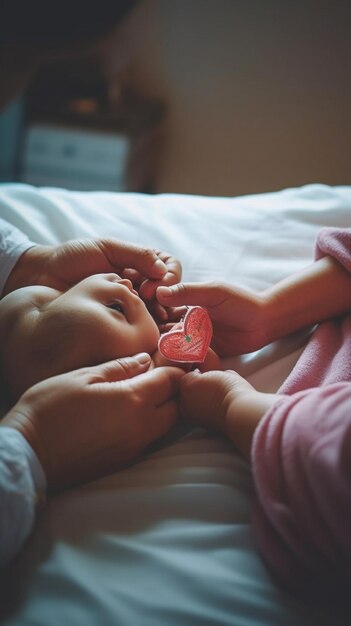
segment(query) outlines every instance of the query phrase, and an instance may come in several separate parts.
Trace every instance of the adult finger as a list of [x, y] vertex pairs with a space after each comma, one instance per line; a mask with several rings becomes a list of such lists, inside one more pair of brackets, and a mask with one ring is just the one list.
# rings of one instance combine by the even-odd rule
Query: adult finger
[[180, 413], [185, 419], [194, 419], [199, 411], [198, 409], [199, 399], [200, 398], [202, 402], [206, 397], [208, 377], [196, 370], [185, 375], [180, 383], [179, 388], [179, 398], [178, 402]]
[[91, 369], [89, 379], [90, 384], [105, 383], [110, 383], [128, 379], [138, 375], [144, 372], [149, 368], [151, 361], [150, 355], [146, 353], [141, 353], [134, 356], [117, 359], [97, 366]]
[[131, 388], [140, 393], [140, 395], [144, 403], [147, 403], [157, 407], [161, 406], [171, 398], [175, 396], [178, 391], [179, 383], [180, 380], [185, 373], [182, 369], [176, 367], [164, 366], [165, 367], [160, 367], [147, 372], [143, 375], [130, 381]]
[[209, 307], [218, 305], [223, 298], [223, 294], [220, 293], [218, 286], [211, 283], [180, 283], [170, 286], [159, 286], [156, 293], [157, 300], [162, 304], [166, 306], [196, 305]]
[[137, 270], [144, 276], [154, 279], [159, 279], [165, 275], [167, 271], [166, 265], [159, 257], [156, 251], [149, 248], [140, 247], [132, 244], [120, 242], [111, 238], [112, 239], [102, 239], [97, 242], [100, 248], [108, 259], [112, 266], [118, 268], [131, 268]]
[[147, 446], [166, 434], [175, 423], [179, 414], [179, 409], [175, 399], [171, 399], [164, 403], [153, 412], [153, 418], [148, 420], [144, 432], [144, 446]]
[[179, 385], [179, 389], [181, 396], [186, 395], [184, 396], [191, 395], [192, 390], [198, 387], [205, 388], [208, 382], [211, 377], [211, 372], [204, 374], [199, 370], [197, 369], [190, 372], [185, 375]]

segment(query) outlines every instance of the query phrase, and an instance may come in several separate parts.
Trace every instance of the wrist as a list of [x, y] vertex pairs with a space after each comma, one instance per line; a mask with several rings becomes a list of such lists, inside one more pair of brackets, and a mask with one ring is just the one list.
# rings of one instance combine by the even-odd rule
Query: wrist
[[306, 327], [313, 325], [313, 320], [307, 317], [307, 313], [304, 298], [292, 292], [288, 293], [279, 283], [261, 294], [263, 304], [267, 344], [287, 336]]
[[235, 445], [244, 458], [250, 461], [252, 441], [255, 431], [262, 418], [269, 409], [279, 400], [284, 396], [276, 394], [262, 393], [252, 388], [246, 390], [241, 393], [234, 396], [228, 405], [225, 422], [225, 434]]
[[259, 349], [271, 342], [272, 340], [274, 325], [272, 322], [274, 310], [270, 295], [263, 291], [262, 293], [250, 294], [251, 310], [244, 312], [249, 334], [253, 339], [244, 351], [251, 352]]
[[263, 323], [265, 328], [265, 345], [266, 345], [289, 334], [288, 325], [288, 319], [291, 324], [290, 316], [287, 310], [288, 302], [285, 301], [283, 295], [279, 290], [280, 285], [278, 284], [268, 289], [261, 294]]
[[20, 399], [6, 415], [1, 422], [1, 426], [12, 428], [21, 434], [35, 454], [43, 469], [45, 475], [47, 475], [47, 470], [45, 460], [45, 455], [43, 447], [41, 444], [35, 425], [37, 421], [35, 415], [31, 410], [29, 405], [21, 400]]
[[351, 276], [341, 264], [333, 258], [326, 256], [300, 271], [288, 277], [261, 293], [261, 298], [264, 303], [267, 331], [271, 341], [275, 340], [299, 330], [310, 327], [317, 323], [330, 318], [347, 313], [351, 310]]
[[49, 247], [34, 245], [23, 253], [19, 258], [17, 262], [8, 277], [3, 290], [3, 296], [15, 290], [29, 285], [38, 284], [40, 275], [42, 274], [46, 258], [47, 251]]
[[20, 454], [26, 461], [33, 482], [35, 495], [35, 502], [37, 506], [39, 506], [44, 503], [47, 486], [47, 480], [41, 463], [35, 451], [28, 441], [18, 429], [8, 426], [1, 426], [13, 433], [12, 438], [16, 437], [21, 447]]

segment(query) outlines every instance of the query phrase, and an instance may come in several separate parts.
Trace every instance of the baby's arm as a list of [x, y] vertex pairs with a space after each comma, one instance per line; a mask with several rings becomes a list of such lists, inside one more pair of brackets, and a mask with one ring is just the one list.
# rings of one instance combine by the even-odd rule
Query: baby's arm
[[180, 380], [180, 405], [183, 416], [208, 429], [221, 432], [227, 436], [247, 460], [252, 460], [255, 485], [258, 496], [255, 517], [256, 535], [262, 552], [280, 583], [299, 591], [313, 591], [331, 593], [349, 588], [351, 561], [351, 543], [349, 530], [351, 523], [351, 382], [335, 383], [322, 388], [307, 389], [288, 396], [258, 392], [236, 373], [228, 372], [189, 373]]
[[310, 325], [337, 316], [347, 313], [351, 310], [351, 229], [323, 229], [318, 236], [316, 256], [318, 260], [300, 272], [291, 276], [263, 292], [262, 297], [266, 312], [269, 342]]
[[210, 430], [220, 432], [229, 438], [244, 457], [249, 461], [253, 436], [257, 426], [266, 411], [285, 396], [274, 394], [262, 393], [255, 390], [252, 385], [235, 372], [229, 371], [209, 371], [205, 373], [191, 372], [183, 378], [180, 385], [181, 409], [182, 414], [187, 418]]
[[187, 305], [197, 305], [206, 307], [211, 317], [214, 329], [213, 346], [220, 356], [230, 356], [254, 351], [273, 341], [286, 335], [334, 316], [341, 315], [351, 310], [351, 229], [323, 229], [318, 235], [316, 262], [299, 272], [262, 292], [258, 293], [223, 283], [182, 283], [169, 288], [159, 287], [157, 294], [159, 301], [168, 308]]

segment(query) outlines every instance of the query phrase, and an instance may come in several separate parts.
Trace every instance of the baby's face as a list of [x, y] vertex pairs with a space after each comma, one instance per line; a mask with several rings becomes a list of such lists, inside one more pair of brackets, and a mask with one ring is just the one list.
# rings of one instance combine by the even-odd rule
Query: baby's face
[[[101, 362], [106, 360], [128, 356], [144, 351], [152, 354], [157, 348], [159, 336], [159, 331], [155, 322], [129, 280], [120, 278], [117, 274], [102, 274], [89, 277], [55, 299], [47, 308], [47, 312], [53, 316], [61, 315], [63, 325], [66, 318], [69, 326], [75, 330], [74, 345], [77, 361], [74, 365], [78, 367]], [[61, 341], [58, 335], [57, 340]]]
[[63, 294], [44, 287], [24, 288], [7, 297], [7, 309], [12, 307], [17, 316], [8, 313], [8, 318], [17, 320], [17, 324], [10, 325], [2, 358], [5, 364], [5, 376], [9, 391], [17, 398], [26, 389], [41, 380], [60, 373], [142, 352], [155, 353], [158, 343], [159, 331], [155, 322], [129, 280], [119, 278], [115, 273], [90, 276]]

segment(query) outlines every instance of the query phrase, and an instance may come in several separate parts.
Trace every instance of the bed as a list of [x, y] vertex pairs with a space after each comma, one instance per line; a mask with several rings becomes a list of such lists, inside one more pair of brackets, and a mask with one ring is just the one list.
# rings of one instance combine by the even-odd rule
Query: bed
[[[130, 468], [74, 490], [64, 492], [50, 499], [40, 516], [34, 532], [18, 559], [4, 574], [2, 620], [8, 626], [30, 625], [41, 626], [185, 626], [344, 626], [351, 623], [350, 616], [337, 608], [297, 600], [277, 587], [260, 559], [250, 523], [250, 511], [253, 499], [253, 483], [249, 467], [227, 442], [198, 428], [188, 427], [172, 431], [163, 442]], [[93, 192], [85, 193], [15, 184], [0, 186], [0, 216], [16, 225], [38, 243], [53, 244], [74, 237], [115, 236], [119, 238], [169, 251], [182, 260], [185, 281], [223, 280], [261, 290], [312, 261], [315, 234], [323, 226], [351, 226], [351, 187], [312, 185], [270, 193], [233, 198], [219, 198], [171, 195], [155, 196]], [[253, 354], [226, 360], [224, 366], [236, 367], [261, 390], [275, 391], [294, 365], [307, 339], [304, 334], [299, 333]]]

